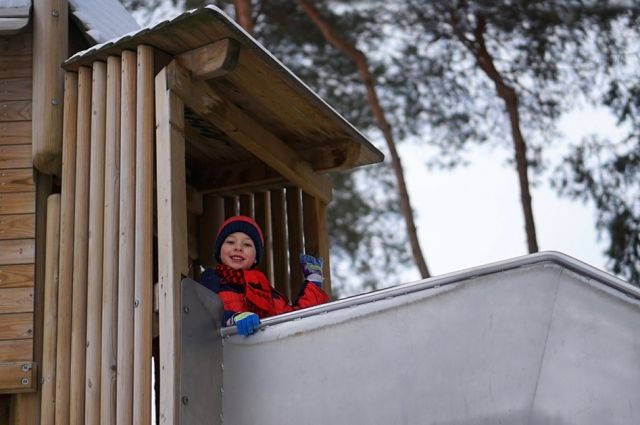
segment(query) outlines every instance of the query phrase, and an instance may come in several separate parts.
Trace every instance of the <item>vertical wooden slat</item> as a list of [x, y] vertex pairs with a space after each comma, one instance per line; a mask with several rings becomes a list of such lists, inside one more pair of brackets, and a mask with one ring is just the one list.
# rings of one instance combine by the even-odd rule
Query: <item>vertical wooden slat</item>
[[271, 201], [272, 230], [273, 246], [274, 280], [270, 283], [278, 290], [284, 294], [289, 298], [291, 297], [291, 288], [289, 278], [289, 272], [288, 245], [286, 223], [286, 214], [284, 190], [280, 189], [271, 191], [270, 195]]
[[65, 105], [63, 129], [63, 145], [60, 220], [60, 245], [58, 299], [57, 341], [56, 354], [56, 363], [55, 424], [69, 423], [69, 388], [70, 382], [72, 287], [73, 265], [74, 217], [76, 162], [77, 127], [78, 101], [78, 73], [68, 72], [65, 75]]
[[[136, 147], [136, 162], [135, 269], [134, 352], [133, 411], [134, 424], [150, 425], [151, 417], [151, 371], [153, 296], [153, 217], [154, 135], [154, 113], [155, 109], [154, 94], [154, 51], [150, 46], [140, 45], [138, 49], [137, 98]], [[182, 192], [185, 198], [186, 184], [182, 186]]]
[[286, 190], [287, 212], [287, 224], [289, 247], [289, 260], [290, 276], [291, 296], [290, 301], [295, 302], [294, 298], [298, 295], [300, 289], [303, 283], [303, 276], [299, 261], [299, 254], [303, 252], [304, 248], [303, 242], [302, 221], [301, 190], [297, 188], [289, 187]]
[[91, 91], [92, 69], [84, 66], [79, 68], [77, 133], [74, 235], [72, 307], [70, 401], [69, 424], [74, 425], [80, 425], [84, 423], [84, 392], [86, 351], [87, 275], [89, 187], [90, 152], [91, 128]]
[[203, 197], [203, 213], [199, 218], [199, 250], [200, 264], [204, 267], [213, 267], [215, 262], [213, 255], [213, 247], [217, 231], [220, 225], [224, 220], [224, 204], [222, 198], [208, 195]]
[[233, 216], [235, 216], [239, 214], [238, 202], [238, 198], [235, 196], [231, 196], [229, 197], [225, 197], [224, 200], [224, 204], [225, 218], [229, 218]]
[[264, 241], [264, 249], [263, 258], [261, 261], [261, 265], [262, 269], [271, 283], [273, 284], [274, 280], [273, 265], [273, 243], [271, 219], [270, 197], [268, 192], [262, 192], [254, 194], [255, 212], [255, 219], [261, 228], [263, 233]]
[[97, 61], [93, 65], [90, 170], [89, 211], [88, 267], [87, 282], [87, 312], [86, 357], [85, 405], [85, 423], [98, 423], [100, 415], [100, 385], [101, 373], [100, 369], [101, 349], [102, 292], [104, 233], [104, 191], [106, 116], [106, 63]]
[[54, 411], [55, 407], [56, 357], [57, 310], [58, 298], [59, 247], [60, 229], [60, 194], [49, 195], [47, 206], [47, 214], [44, 295], [44, 322], [41, 390], [41, 418], [40, 425], [54, 425], [55, 415]]
[[101, 359], [100, 424], [105, 425], [116, 425], [117, 320], [118, 296], [117, 290], [118, 262], [119, 197], [120, 131], [121, 75], [121, 67], [120, 58], [112, 56], [107, 59], [107, 83], [105, 161], [104, 235], [103, 286], [102, 300]]
[[323, 285], [323, 289], [331, 296], [330, 265], [328, 231], [327, 227], [326, 206], [322, 201], [314, 197], [303, 192], [303, 218], [305, 246], [305, 252], [312, 255], [323, 258], [323, 274], [324, 278]]
[[136, 147], [135, 140], [136, 130], [137, 54], [132, 51], [122, 51], [121, 107], [120, 200], [118, 278], [118, 314], [117, 333], [118, 343], [117, 363], [116, 400], [117, 410], [116, 414], [117, 424], [128, 425], [132, 424], [133, 418], [133, 341], [134, 280], [135, 214], [135, 180]]
[[159, 313], [161, 378], [160, 399], [160, 424], [180, 424], [180, 378], [179, 374], [181, 357], [180, 346], [181, 318], [181, 302], [180, 285], [181, 277], [188, 273], [187, 254], [186, 204], [184, 120], [184, 106], [182, 100], [167, 88], [167, 67], [156, 76], [156, 117], [157, 121], [156, 140], [157, 145], [158, 233]]
[[62, 103], [64, 72], [60, 65], [68, 56], [68, 0], [41, 0], [34, 3], [34, 10], [33, 17], [34, 21], [33, 60], [33, 116], [38, 118], [33, 120], [32, 142], [33, 154], [33, 162], [36, 168], [46, 174], [59, 174], [61, 165], [63, 104]]
[[239, 214], [254, 218], [255, 217], [254, 208], [254, 202], [252, 194], [243, 194], [239, 196]]

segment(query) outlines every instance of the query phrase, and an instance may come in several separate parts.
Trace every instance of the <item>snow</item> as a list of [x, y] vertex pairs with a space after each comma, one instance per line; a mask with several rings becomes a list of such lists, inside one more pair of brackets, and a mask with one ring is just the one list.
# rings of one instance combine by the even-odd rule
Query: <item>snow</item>
[[114, 38], [130, 32], [139, 29], [139, 26], [129, 12], [116, 0], [69, 0], [70, 9], [72, 14], [82, 23], [87, 34], [97, 43], [103, 43]]

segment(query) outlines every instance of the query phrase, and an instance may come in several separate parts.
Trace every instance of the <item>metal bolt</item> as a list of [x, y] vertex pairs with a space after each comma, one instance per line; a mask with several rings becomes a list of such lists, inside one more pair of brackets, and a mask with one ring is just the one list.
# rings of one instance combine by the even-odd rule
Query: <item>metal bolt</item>
[[23, 364], [22, 364], [21, 368], [23, 372], [29, 372], [27, 371], [31, 370], [31, 365], [27, 363]]
[[23, 385], [28, 385], [29, 383], [29, 379], [27, 378], [22, 378], [21, 383]]
[[54, 17], [59, 17], [59, 11], [55, 9], [54, 8], [51, 12], [51, 15]]
[[189, 404], [189, 398], [187, 396], [183, 396], [181, 400], [182, 400], [182, 404], [186, 405], [185, 406]]
[[51, 99], [51, 104], [55, 106], [58, 106], [60, 103], [59, 99], [54, 97], [54, 98]]
[[134, 307], [138, 308], [137, 307], [139, 306], [139, 301], [137, 298], [134, 302]]
[[189, 313], [189, 308], [188, 306], [184, 306], [183, 309], [184, 313], [187, 314]]

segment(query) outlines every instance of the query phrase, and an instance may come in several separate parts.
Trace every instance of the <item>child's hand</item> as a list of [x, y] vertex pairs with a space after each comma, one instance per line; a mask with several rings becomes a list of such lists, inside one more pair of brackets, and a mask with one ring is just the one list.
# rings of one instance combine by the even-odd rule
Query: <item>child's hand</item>
[[302, 253], [299, 257], [303, 273], [305, 280], [309, 281], [315, 284], [319, 287], [321, 287], [323, 280], [323, 273], [322, 269], [323, 263], [323, 258], [316, 258], [310, 255]]
[[258, 329], [260, 322], [259, 318], [256, 313], [248, 312], [242, 312], [234, 315], [232, 318], [233, 325], [237, 325], [238, 334], [245, 336], [254, 333]]

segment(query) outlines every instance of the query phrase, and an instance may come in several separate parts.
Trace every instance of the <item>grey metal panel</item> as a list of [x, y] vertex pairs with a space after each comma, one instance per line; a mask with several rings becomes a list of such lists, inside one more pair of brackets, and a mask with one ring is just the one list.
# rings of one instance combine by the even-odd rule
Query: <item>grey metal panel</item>
[[181, 389], [181, 425], [217, 424], [221, 423], [222, 347], [219, 331], [223, 309], [221, 300], [213, 293], [205, 287], [190, 279], [183, 279], [182, 284], [182, 310]]
[[553, 253], [478, 268], [441, 278], [441, 284], [414, 283], [373, 294], [344, 301], [339, 308], [329, 305], [307, 312], [267, 320], [263, 331], [244, 339], [224, 329], [223, 351], [224, 367], [223, 424], [335, 423], [374, 424], [496, 424], [565, 424], [638, 423], [640, 400], [640, 338], [635, 331], [640, 323], [640, 306], [632, 287], [567, 257]]

